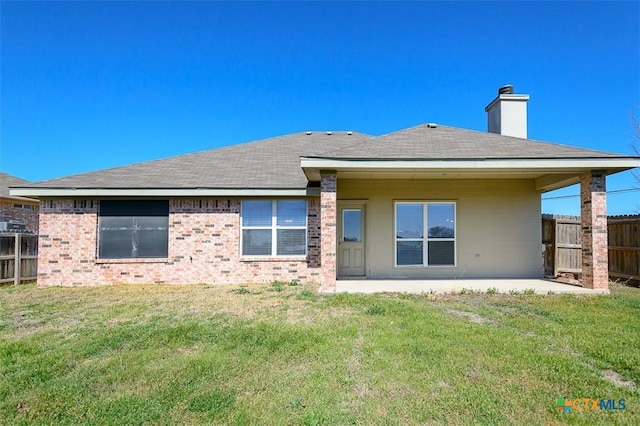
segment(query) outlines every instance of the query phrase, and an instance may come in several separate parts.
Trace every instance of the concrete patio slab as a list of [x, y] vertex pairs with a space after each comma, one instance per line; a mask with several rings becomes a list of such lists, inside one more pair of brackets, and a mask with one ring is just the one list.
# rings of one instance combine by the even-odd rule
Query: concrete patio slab
[[532, 290], [537, 294], [561, 294], [561, 293], [594, 295], [599, 294], [609, 294], [609, 290], [594, 290], [556, 281], [544, 279], [471, 279], [449, 280], [406, 280], [400, 279], [396, 280], [390, 279], [379, 280], [359, 279], [339, 279], [336, 283], [336, 292], [355, 293], [367, 293], [365, 294], [389, 292], [422, 294], [420, 293], [455, 294], [463, 291], [486, 292], [492, 288], [497, 293], [528, 292]]

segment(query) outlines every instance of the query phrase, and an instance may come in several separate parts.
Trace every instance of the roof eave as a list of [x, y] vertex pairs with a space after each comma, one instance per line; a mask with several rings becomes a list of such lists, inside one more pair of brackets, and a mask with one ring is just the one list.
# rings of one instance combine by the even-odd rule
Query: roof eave
[[17, 202], [34, 204], [38, 204], [38, 200], [31, 198], [10, 195], [8, 196], [0, 196], [0, 200], [7, 202]]
[[301, 157], [301, 165], [309, 182], [320, 180], [320, 170], [353, 171], [369, 171], [380, 174], [382, 179], [386, 173], [401, 171], [439, 173], [455, 173], [460, 175], [484, 173], [488, 175], [498, 173], [508, 173], [512, 175], [530, 175], [534, 173], [540, 175], [536, 180], [536, 188], [542, 191], [548, 191], [577, 183], [579, 176], [591, 170], [602, 170], [608, 175], [640, 167], [640, 157], [612, 157], [556, 158], [460, 159], [435, 159], [431, 160], [419, 159], [350, 159], [307, 157]]
[[36, 187], [17, 187], [10, 190], [11, 194], [36, 198], [63, 197], [73, 198], [78, 197], [124, 197], [128, 198], [177, 197], [260, 197], [294, 197], [315, 196], [319, 195], [319, 188], [315, 187], [299, 188], [94, 188], [76, 188]]

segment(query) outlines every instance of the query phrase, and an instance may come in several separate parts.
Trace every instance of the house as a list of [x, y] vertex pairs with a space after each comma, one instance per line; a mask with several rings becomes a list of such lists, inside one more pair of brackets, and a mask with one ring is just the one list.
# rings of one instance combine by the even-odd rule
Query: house
[[15, 187], [11, 194], [40, 199], [39, 285], [88, 285], [122, 283], [234, 283], [294, 280], [319, 282], [323, 291], [335, 291], [336, 279], [347, 277], [374, 279], [530, 278], [542, 276], [540, 193], [580, 182], [581, 190], [583, 241], [583, 286], [602, 290], [608, 287], [605, 176], [640, 166], [638, 158], [527, 139], [527, 95], [514, 94], [512, 86], [505, 86], [486, 108], [489, 132], [472, 131], [429, 123], [376, 137], [351, 131], [302, 132], [249, 143]]
[[10, 195], [10, 186], [16, 186], [28, 184], [29, 182], [23, 179], [1, 172], [0, 173], [0, 231], [38, 233], [38, 201], [31, 198]]

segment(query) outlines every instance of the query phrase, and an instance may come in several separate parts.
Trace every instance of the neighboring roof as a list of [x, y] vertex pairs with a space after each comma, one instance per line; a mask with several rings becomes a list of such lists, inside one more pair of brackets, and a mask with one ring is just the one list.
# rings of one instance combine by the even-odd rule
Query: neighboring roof
[[14, 186], [24, 186], [29, 184], [29, 181], [20, 178], [1, 172], [0, 173], [0, 198], [7, 198], [7, 199], [32, 202], [37, 202], [36, 200], [28, 198], [10, 195], [9, 187]]
[[[477, 159], [522, 158], [586, 158], [621, 157], [620, 155], [546, 142], [500, 135], [495, 133], [483, 132], [431, 124], [423, 124], [414, 127], [387, 134], [359, 144], [337, 149], [323, 155], [322, 158], [346, 159], [401, 159], [412, 160]], [[315, 157], [310, 154], [305, 157]]]
[[431, 124], [425, 124], [376, 137], [356, 132], [303, 132], [190, 154], [18, 186], [14, 193], [32, 196], [85, 196], [102, 195], [106, 196], [215, 195], [268, 195], [275, 191], [282, 195], [301, 195], [317, 193], [317, 185], [309, 182], [319, 180], [319, 170], [332, 168], [359, 176], [353, 169], [378, 171], [382, 168], [410, 169], [426, 171], [451, 168], [458, 171], [483, 169], [482, 173], [489, 171], [520, 170], [519, 177], [539, 178], [537, 187], [542, 190], [550, 190], [576, 181], [578, 175], [586, 170], [601, 168], [613, 173], [640, 165], [637, 157], [626, 156], [557, 144]]

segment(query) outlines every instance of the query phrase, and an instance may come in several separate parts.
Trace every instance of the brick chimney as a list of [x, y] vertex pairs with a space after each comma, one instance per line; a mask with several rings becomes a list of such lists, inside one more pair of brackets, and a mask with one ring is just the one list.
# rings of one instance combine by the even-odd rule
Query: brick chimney
[[488, 124], [488, 131], [494, 133], [521, 138], [527, 138], [527, 102], [530, 98], [529, 95], [519, 94], [514, 94], [514, 85], [506, 85], [498, 89], [498, 95], [490, 104], [485, 107], [485, 112], [487, 112]]

